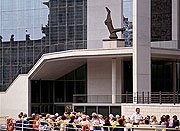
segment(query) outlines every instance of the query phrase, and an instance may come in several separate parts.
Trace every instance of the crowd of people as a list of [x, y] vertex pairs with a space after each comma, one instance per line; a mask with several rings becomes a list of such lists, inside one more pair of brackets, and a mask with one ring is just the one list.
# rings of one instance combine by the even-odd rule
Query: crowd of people
[[[101, 130], [107, 130], [109, 129], [105, 126], [122, 127], [131, 127], [135, 125], [145, 124], [148, 125], [164, 125], [168, 128], [179, 128], [179, 121], [176, 115], [174, 115], [171, 120], [169, 115], [164, 115], [162, 116], [160, 121], [158, 122], [155, 115], [150, 116], [147, 116], [143, 118], [141, 114], [140, 113], [140, 108], [136, 108], [136, 111], [132, 116], [125, 119], [125, 116], [122, 116], [110, 114], [109, 116], [104, 116], [100, 114], [94, 113], [90, 115], [86, 115], [85, 112], [66, 112], [62, 115], [60, 117], [58, 113], [57, 113], [53, 115], [47, 113], [45, 117], [41, 115], [32, 113], [31, 117], [27, 117], [27, 114], [22, 112], [18, 115], [18, 119], [20, 119], [24, 121], [30, 121], [33, 126], [31, 128], [39, 130], [40, 128], [44, 128], [44, 124], [41, 123], [46, 123], [46, 127], [47, 127], [51, 130], [57, 129], [62, 131], [66, 128], [69, 130], [75, 130], [75, 128], [79, 128], [83, 128], [83, 125], [90, 125], [88, 129], [93, 130], [98, 128]], [[79, 124], [79, 127], [76, 125], [74, 124]], [[91, 125], [95, 125], [96, 126], [91, 126]]]

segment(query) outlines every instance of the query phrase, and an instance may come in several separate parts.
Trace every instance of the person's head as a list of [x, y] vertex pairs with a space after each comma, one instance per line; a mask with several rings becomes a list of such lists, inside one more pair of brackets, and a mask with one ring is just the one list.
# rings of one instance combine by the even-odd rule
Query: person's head
[[173, 120], [177, 120], [177, 116], [175, 114], [173, 117]]
[[39, 114], [36, 114], [36, 119], [39, 119]]
[[86, 113], [83, 111], [79, 114], [84, 115]]
[[161, 116], [164, 118], [166, 118], [166, 116], [164, 115]]
[[21, 113], [20, 115], [19, 113], [18, 118], [21, 119], [22, 117]]
[[63, 114], [61, 118], [63, 120], [65, 120], [66, 118]]
[[33, 112], [32, 117], [32, 119], [35, 119], [36, 116]]
[[112, 119], [114, 117], [113, 114], [109, 114], [109, 118]]
[[121, 127], [123, 124], [123, 119], [118, 119], [118, 122]]
[[46, 114], [46, 118], [49, 118], [50, 116], [50, 114]]
[[71, 116], [70, 118], [72, 122], [73, 121], [75, 120], [75, 116]]
[[136, 113], [139, 114], [140, 112], [140, 108], [136, 108]]
[[112, 119], [113, 122], [117, 120], [114, 116]]
[[90, 116], [88, 114], [86, 117], [86, 120], [90, 121], [88, 120], [90, 120]]
[[105, 124], [109, 124], [110, 122], [108, 117], [105, 117], [104, 120]]
[[120, 117], [124, 120], [125, 120], [125, 116], [123, 115]]
[[71, 113], [75, 116], [76, 116], [76, 112]]
[[82, 121], [86, 121], [86, 115], [82, 115]]
[[149, 117], [145, 117], [145, 124], [149, 124]]
[[38, 115], [40, 116], [38, 117], [42, 119], [42, 115]]
[[161, 120], [161, 122], [165, 122], [165, 119], [162, 115]]
[[117, 114], [115, 117], [118, 119], [121, 117]]
[[21, 110], [20, 115], [23, 116], [23, 112]]
[[150, 116], [148, 115], [147, 116], [147, 117], [150, 121]]
[[23, 118], [26, 118], [27, 116], [26, 112], [25, 114], [24, 112]]
[[166, 121], [169, 121], [170, 120], [170, 116], [168, 115], [166, 115], [165, 118]]
[[103, 119], [103, 115], [99, 114], [98, 116], [100, 117], [98, 118], [102, 120]]
[[59, 115], [57, 112], [54, 116], [57, 118]]
[[152, 115], [151, 118], [152, 121], [156, 121], [156, 116]]

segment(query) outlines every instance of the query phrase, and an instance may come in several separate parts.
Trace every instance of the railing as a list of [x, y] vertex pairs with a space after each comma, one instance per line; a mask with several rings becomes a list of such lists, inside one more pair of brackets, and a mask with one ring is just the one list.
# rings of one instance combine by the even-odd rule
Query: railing
[[[73, 97], [73, 103], [112, 103], [112, 95], [96, 95], [80, 94], [74, 94]], [[133, 103], [133, 93], [128, 93], [124, 94], [116, 95], [116, 99], [117, 103]]]
[[177, 92], [163, 92], [159, 91], [161, 92], [150, 92], [152, 93], [146, 92], [136, 93], [135, 96], [137, 97], [134, 97], [134, 102], [145, 104], [153, 103], [157, 103], [162, 104], [162, 103], [171, 104], [176, 104], [180, 103], [180, 94]]
[[71, 123], [63, 123], [59, 121], [60, 122], [48, 122], [44, 119], [43, 121], [33, 121], [35, 120], [26, 121], [19, 119], [18, 119], [7, 118], [3, 120], [7, 120], [7, 123], [3, 124], [0, 124], [0, 130], [18, 130], [25, 131], [30, 130], [47, 131], [51, 131], [49, 130], [56, 131], [65, 131], [69, 130], [80, 131], [95, 131], [117, 131], [176, 131], [180, 130], [179, 126], [175, 128], [171, 127], [167, 128], [166, 127], [165, 125], [147, 125], [143, 124], [139, 125], [134, 125], [130, 123], [124, 124], [120, 126], [104, 126], [103, 123], [98, 124], [98, 125], [87, 124], [83, 124], [77, 123], [79, 124]]
[[[134, 97], [132, 92], [127, 92], [124, 94], [120, 94], [116, 95], [116, 103], [131, 103], [135, 102], [141, 104], [146, 104], [155, 103], [164, 104], [162, 103], [169, 104], [176, 104], [180, 103], [180, 94], [177, 92], [163, 92], [159, 91], [161, 92], [141, 92], [134, 93]], [[73, 103], [112, 103], [112, 95], [101, 95], [103, 94], [98, 95], [80, 94], [74, 94], [73, 97]]]

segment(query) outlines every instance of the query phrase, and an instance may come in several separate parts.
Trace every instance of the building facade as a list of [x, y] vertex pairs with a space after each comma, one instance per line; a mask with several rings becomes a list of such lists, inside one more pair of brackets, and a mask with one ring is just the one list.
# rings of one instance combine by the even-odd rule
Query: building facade
[[[28, 72], [41, 56], [45, 53], [77, 49], [87, 49], [87, 16], [87, 0], [73, 1], [67, 1], [51, 0], [47, 2], [35, 1], [31, 1], [30, 4], [36, 4], [38, 5], [33, 5], [22, 8], [19, 7], [24, 2], [19, 2], [17, 1], [12, 4], [17, 5], [17, 7], [11, 8], [7, 7], [11, 5], [2, 1], [2, 7], [1, 11], [2, 15], [2, 23], [1, 30], [2, 36], [0, 44], [1, 63], [0, 64], [0, 90], [5, 91], [19, 73], [23, 74]], [[14, 22], [10, 23], [13, 19], [7, 19], [9, 11], [12, 18], [16, 15], [21, 18], [22, 12], [28, 14], [23, 16], [29, 20], [32, 19], [32, 23], [30, 23], [25, 20], [18, 20]], [[6, 40], [8, 34], [10, 41]], [[41, 12], [47, 12], [46, 16]], [[36, 39], [35, 35], [39, 36], [39, 39]], [[33, 13], [30, 17], [29, 13]], [[25, 25], [20, 26], [21, 23]], [[48, 9], [45, 9], [47, 5]], [[47, 21], [46, 19], [47, 15], [48, 17]], [[44, 16], [46, 18], [40, 18]], [[24, 38], [26, 40], [20, 40]], [[43, 22], [45, 25], [42, 26]], [[18, 12], [14, 14], [13, 12]], [[46, 11], [49, 10], [49, 13]], [[5, 37], [5, 40], [2, 38]], [[40, 32], [42, 29], [42, 33]], [[23, 35], [19, 37], [19, 35]]]
[[[4, 92], [1, 92], [0, 97], [1, 104], [6, 106], [1, 106], [0, 114], [14, 116], [14, 114], [23, 111], [29, 114], [34, 113], [58, 113], [62, 114], [65, 110], [66, 105], [71, 105], [73, 111], [86, 111], [87, 115], [96, 112], [107, 116], [110, 113], [128, 116], [132, 113], [136, 107], [141, 107], [144, 115], [151, 115], [162, 116], [161, 112], [154, 111], [152, 107], [165, 109], [173, 115], [176, 114], [180, 117], [180, 112], [174, 110], [180, 108], [179, 104], [180, 72], [180, 61], [179, 22], [180, 16], [179, 12], [180, 4], [179, 0], [153, 0], [149, 1], [141, 0], [134, 0], [129, 2], [125, 0], [52, 0], [41, 3], [47, 6], [49, 10], [48, 23], [42, 27], [42, 31], [45, 35], [41, 38], [33, 41], [27, 32], [25, 41], [16, 41], [12, 35], [10, 42], [1, 41], [2, 63], [2, 76], [1, 80], [2, 90], [8, 89]], [[111, 8], [111, 15], [114, 27], [126, 27], [124, 35], [118, 32], [119, 40], [109, 40], [109, 34], [104, 24], [107, 14], [105, 7]], [[5, 80], [11, 80], [14, 74], [12, 70], [14, 66], [13, 60], [18, 71], [19, 67], [23, 72], [18, 72], [16, 76], [10, 84], [4, 87]], [[19, 53], [22, 47], [24, 55]], [[6, 55], [8, 49], [11, 56]], [[132, 9], [126, 8], [128, 4]], [[16, 100], [12, 99], [16, 96]], [[23, 61], [25, 63], [19, 64]]]

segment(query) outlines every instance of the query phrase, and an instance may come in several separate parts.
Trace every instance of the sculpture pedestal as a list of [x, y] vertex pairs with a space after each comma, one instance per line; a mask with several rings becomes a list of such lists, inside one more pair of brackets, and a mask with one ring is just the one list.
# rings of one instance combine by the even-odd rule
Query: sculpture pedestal
[[104, 39], [103, 42], [103, 48], [112, 48], [125, 47], [125, 40], [123, 39]]

